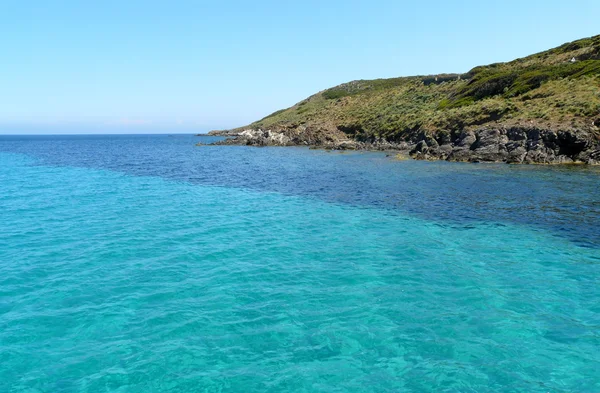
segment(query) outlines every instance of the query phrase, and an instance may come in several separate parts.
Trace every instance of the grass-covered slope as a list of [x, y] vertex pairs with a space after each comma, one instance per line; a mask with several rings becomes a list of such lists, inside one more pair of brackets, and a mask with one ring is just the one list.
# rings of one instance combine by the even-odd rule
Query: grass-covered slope
[[600, 124], [600, 35], [565, 44], [557, 48], [509, 62], [477, 67], [464, 74], [449, 74], [388, 79], [354, 81], [323, 91], [304, 100], [290, 108], [276, 112], [244, 128], [283, 130], [315, 130], [336, 133], [343, 132], [359, 140], [370, 140], [381, 138], [391, 141], [409, 140], [419, 134], [445, 132], [453, 133], [487, 125], [505, 126], [524, 124], [550, 129], [569, 128], [585, 129], [597, 135]]

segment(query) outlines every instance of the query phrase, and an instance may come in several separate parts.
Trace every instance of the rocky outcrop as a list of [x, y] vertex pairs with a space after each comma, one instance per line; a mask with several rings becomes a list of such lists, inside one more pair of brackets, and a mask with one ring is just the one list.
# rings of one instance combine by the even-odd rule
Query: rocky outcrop
[[252, 130], [251, 129], [240, 132], [235, 139], [227, 139], [215, 144], [241, 144], [257, 146], [290, 146], [294, 145], [291, 139], [283, 133], [278, 132], [274, 132], [270, 130], [262, 131], [264, 130]]
[[578, 163], [596, 165], [600, 164], [600, 141], [590, 132], [575, 129], [553, 130], [535, 127], [515, 126], [511, 127], [486, 127], [458, 132], [439, 132], [432, 134], [423, 132], [410, 141], [392, 142], [382, 139], [366, 141], [351, 140], [345, 133], [333, 133], [328, 130], [307, 128], [300, 130], [296, 128], [282, 129], [277, 131], [257, 129], [250, 129], [226, 133], [214, 132], [209, 135], [223, 135], [231, 137], [213, 144], [220, 145], [282, 146], [307, 146], [335, 150], [367, 150], [408, 152], [413, 159], [426, 160], [440, 160], [470, 162], [494, 162], [517, 163], [558, 164]]
[[341, 132], [332, 132], [330, 128], [322, 127], [294, 126], [296, 127], [278, 128], [277, 130], [249, 129], [226, 131], [211, 131], [208, 135], [217, 136], [225, 136], [231, 138], [215, 143], [218, 145], [239, 145], [262, 146], [319, 146], [334, 145], [345, 142], [352, 142]]
[[344, 133], [332, 133], [327, 130], [312, 130], [307, 128], [300, 132], [296, 129], [290, 129], [277, 131], [257, 129], [258, 130], [249, 129], [233, 133], [229, 132], [213, 131], [208, 135], [217, 136], [229, 136], [230, 138], [217, 142], [211, 144], [216, 145], [237, 145], [260, 146], [309, 146], [312, 148], [319, 148], [333, 150], [367, 150], [390, 151], [409, 151], [412, 145], [406, 142], [396, 143], [381, 139], [365, 142], [349, 139]]
[[514, 126], [507, 128], [499, 128], [489, 127], [455, 133], [447, 143], [441, 144], [433, 137], [425, 135], [421, 136], [410, 153], [416, 159], [480, 162], [532, 163], [551, 164], [583, 163], [588, 164], [600, 164], [600, 142], [589, 132], [571, 129], [563, 130], [552, 130], [533, 127]]

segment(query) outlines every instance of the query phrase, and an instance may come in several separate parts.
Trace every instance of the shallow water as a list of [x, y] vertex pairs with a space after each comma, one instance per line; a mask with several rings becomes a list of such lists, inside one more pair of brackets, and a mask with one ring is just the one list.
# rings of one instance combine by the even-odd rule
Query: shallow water
[[66, 137], [0, 137], [0, 392], [432, 392], [596, 392], [600, 390], [600, 219], [599, 169], [592, 168], [460, 164], [396, 161], [377, 153], [332, 153], [298, 148], [196, 147], [192, 136], [74, 136]]

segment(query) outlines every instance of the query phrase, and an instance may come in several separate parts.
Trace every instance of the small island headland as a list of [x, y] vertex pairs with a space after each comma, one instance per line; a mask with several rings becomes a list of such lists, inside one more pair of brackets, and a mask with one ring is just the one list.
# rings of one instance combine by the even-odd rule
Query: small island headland
[[600, 164], [600, 35], [564, 44], [553, 49], [509, 62], [476, 67], [464, 74], [448, 74], [354, 81], [322, 91], [286, 109], [278, 111], [249, 125], [232, 130], [212, 131], [208, 135], [228, 137], [215, 145], [298, 146], [340, 150], [373, 150], [406, 152], [414, 159], [457, 161], [556, 164]]

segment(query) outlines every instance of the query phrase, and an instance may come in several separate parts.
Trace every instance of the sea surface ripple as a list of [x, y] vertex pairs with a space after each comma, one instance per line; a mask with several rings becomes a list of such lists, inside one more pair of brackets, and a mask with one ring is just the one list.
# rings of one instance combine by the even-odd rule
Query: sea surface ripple
[[194, 136], [164, 136], [28, 137], [0, 137], [0, 393], [66, 392], [600, 392], [600, 170], [588, 168], [461, 164], [396, 161], [377, 153], [332, 153], [304, 149], [194, 146]]

